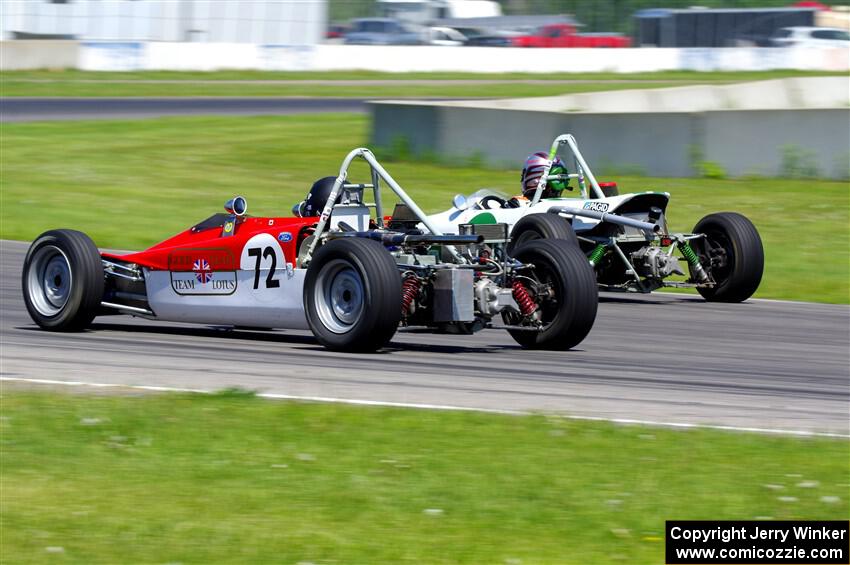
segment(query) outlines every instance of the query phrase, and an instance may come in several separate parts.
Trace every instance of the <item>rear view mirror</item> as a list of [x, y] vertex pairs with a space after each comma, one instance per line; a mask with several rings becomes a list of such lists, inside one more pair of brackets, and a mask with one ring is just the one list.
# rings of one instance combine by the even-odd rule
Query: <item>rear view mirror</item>
[[452, 203], [455, 208], [459, 210], [465, 210], [468, 204], [466, 198], [462, 194], [458, 194], [453, 197]]

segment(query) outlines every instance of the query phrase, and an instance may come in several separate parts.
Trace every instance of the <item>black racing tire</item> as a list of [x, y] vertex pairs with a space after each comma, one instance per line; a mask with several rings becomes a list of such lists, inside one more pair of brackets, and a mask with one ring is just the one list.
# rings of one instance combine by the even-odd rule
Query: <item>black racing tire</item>
[[[713, 287], [698, 288], [698, 292], [708, 301], [733, 303], [744, 301], [753, 295], [761, 282], [764, 266], [764, 254], [762, 242], [757, 230], [751, 221], [741, 214], [730, 212], [722, 212], [708, 215], [701, 219], [694, 228], [694, 234], [704, 234], [705, 238], [692, 240], [692, 245], [697, 252], [704, 267], [717, 284]], [[726, 258], [726, 265], [718, 268], [711, 268], [710, 253], [712, 248], [725, 250]]]
[[61, 229], [44, 232], [31, 245], [25, 257], [22, 275], [22, 291], [26, 308], [34, 322], [43, 329], [53, 331], [79, 331], [85, 329], [97, 315], [104, 292], [104, 272], [100, 254], [94, 242], [83, 232]]
[[350, 352], [373, 352], [385, 346], [393, 338], [401, 319], [401, 277], [393, 258], [383, 245], [375, 241], [358, 238], [344, 238], [328, 242], [318, 249], [308, 267], [304, 285], [304, 304], [308, 324], [316, 339], [327, 349]]
[[545, 213], [528, 214], [520, 219], [514, 226], [511, 232], [511, 240], [508, 246], [509, 255], [530, 241], [542, 239], [557, 239], [571, 246], [579, 247], [578, 239], [570, 223], [564, 218], [555, 214]]
[[528, 242], [515, 252], [514, 257], [521, 262], [535, 265], [534, 276], [538, 281], [551, 283], [555, 296], [555, 301], [541, 305], [544, 329], [539, 332], [524, 330], [508, 330], [511, 336], [523, 347], [531, 349], [562, 350], [571, 349], [583, 341], [593, 326], [598, 309], [598, 295], [596, 279], [587, 259], [578, 246], [565, 245], [559, 240], [539, 239]]

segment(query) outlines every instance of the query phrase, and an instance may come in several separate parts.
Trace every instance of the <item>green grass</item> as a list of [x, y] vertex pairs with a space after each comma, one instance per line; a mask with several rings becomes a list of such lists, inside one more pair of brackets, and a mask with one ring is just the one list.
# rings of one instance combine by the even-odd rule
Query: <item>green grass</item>
[[[368, 118], [350, 115], [255, 117], [198, 117], [127, 121], [51, 122], [3, 125], [0, 135], [0, 238], [30, 240], [46, 229], [65, 227], [86, 230], [100, 246], [140, 250], [177, 232], [221, 209], [222, 204], [237, 193], [247, 197], [252, 215], [287, 216], [292, 205], [302, 199], [315, 178], [336, 174], [343, 157], [353, 148], [366, 143]], [[619, 182], [621, 191], [664, 190], [673, 194], [669, 214], [672, 230], [688, 231], [707, 213], [726, 210], [739, 211], [754, 220], [765, 242], [766, 272], [757, 297], [837, 303], [850, 303], [848, 284], [850, 265], [850, 208], [847, 182], [774, 179], [711, 180], [707, 179], [672, 179], [599, 175]], [[448, 208], [453, 194], [487, 186], [515, 193], [518, 171], [412, 162], [388, 162], [376, 147], [376, 155], [425, 210], [433, 213]], [[365, 165], [355, 165], [352, 178], [365, 177]]]
[[[72, 70], [8, 71], [0, 73], [0, 96], [73, 96], [86, 97], [109, 96], [299, 96], [321, 97], [330, 96], [355, 97], [501, 97], [544, 96], [593, 91], [664, 87], [702, 83], [724, 83], [801, 76], [844, 75], [840, 73], [796, 71], [730, 72], [704, 73], [681, 71], [629, 74], [601, 73], [503, 74], [449, 73], [384, 73], [364, 71], [332, 72], [272, 72], [248, 71], [188, 72], [149, 71], [145, 72], [89, 72]], [[391, 80], [399, 83], [391, 85], [349, 85], [337, 87], [306, 82], [323, 80]], [[454, 80], [505, 80], [502, 84], [478, 85], [453, 84]], [[585, 83], [565, 84], [530, 84], [523, 82], [531, 79], [551, 81], [590, 81]], [[403, 84], [412, 80], [432, 80], [440, 82], [431, 85]], [[293, 84], [263, 84], [255, 81], [297, 81]], [[177, 81], [172, 84], [144, 81]], [[228, 84], [221, 81], [241, 81]]]
[[2, 96], [81, 97], [167, 97], [183, 96], [204, 97], [216, 96], [239, 97], [253, 96], [266, 97], [313, 97], [388, 98], [505, 98], [539, 96], [551, 96], [587, 92], [631, 89], [636, 88], [662, 88], [681, 85], [675, 82], [663, 82], [647, 84], [609, 83], [554, 84], [548, 85], [513, 83], [486, 85], [440, 83], [408, 85], [356, 85], [334, 86], [315, 84], [268, 84], [246, 83], [209, 84], [188, 82], [181, 84], [136, 83], [35, 83], [12, 82], [4, 84]]
[[264, 401], [241, 394], [91, 397], [6, 390], [2, 398], [2, 495], [0, 499], [3, 539], [0, 560], [5, 563], [435, 563], [663, 563], [665, 519], [847, 519], [850, 444], [845, 440], [803, 439], [701, 430], [680, 431], [584, 422], [541, 416], [526, 417]]

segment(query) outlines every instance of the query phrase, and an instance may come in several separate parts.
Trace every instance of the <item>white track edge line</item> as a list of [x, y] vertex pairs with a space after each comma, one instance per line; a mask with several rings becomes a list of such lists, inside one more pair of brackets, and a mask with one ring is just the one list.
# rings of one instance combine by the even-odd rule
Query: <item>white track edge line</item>
[[[680, 429], [705, 429], [803, 437], [819, 437], [843, 439], [850, 439], [850, 434], [823, 432], [723, 425], [702, 424], [621, 418], [610, 418], [587, 416], [557, 415], [570, 420], [608, 422], [627, 425], [641, 425]], [[503, 409], [495, 409], [468, 407], [451, 405], [350, 399], [330, 397], [295, 395], [255, 392], [256, 397], [279, 400], [291, 400], [358, 405], [453, 411], [462, 411], [514, 415], [531, 415], [535, 412]], [[146, 385], [134, 385], [114, 383], [99, 383], [80, 381], [70, 381], [0, 376], [0, 382], [24, 382], [36, 384], [104, 388], [120, 388], [160, 392], [181, 392], [201, 394], [215, 394], [214, 390]]]
[[[795, 305], [834, 306], [850, 308], [850, 305], [845, 304], [833, 303], [810, 302], [797, 300], [789, 300], [762, 298], [756, 298], [750, 297], [743, 302], [759, 302], [785, 304]], [[692, 294], [664, 291], [653, 291], [647, 294], [668, 296], [675, 297], [689, 297], [695, 300], [703, 300], [698, 294]], [[613, 291], [600, 291], [601, 292], [606, 292], [606, 296], [611, 295], [642, 295], [642, 293], [628, 293]]]

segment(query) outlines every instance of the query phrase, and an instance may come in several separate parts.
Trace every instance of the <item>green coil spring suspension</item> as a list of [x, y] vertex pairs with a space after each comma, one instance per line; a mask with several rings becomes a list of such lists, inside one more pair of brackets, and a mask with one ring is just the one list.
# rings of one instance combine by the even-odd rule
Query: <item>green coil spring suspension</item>
[[605, 253], [608, 245], [599, 243], [593, 250], [590, 254], [588, 258], [589, 261], [592, 266], [596, 266]]
[[696, 278], [701, 282], [706, 282], [709, 278], [700, 262], [698, 255], [696, 253], [686, 240], [679, 240], [677, 246], [682, 254], [691, 266]]

